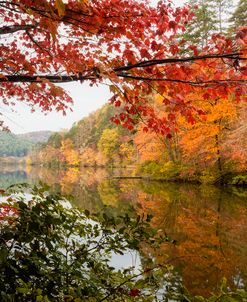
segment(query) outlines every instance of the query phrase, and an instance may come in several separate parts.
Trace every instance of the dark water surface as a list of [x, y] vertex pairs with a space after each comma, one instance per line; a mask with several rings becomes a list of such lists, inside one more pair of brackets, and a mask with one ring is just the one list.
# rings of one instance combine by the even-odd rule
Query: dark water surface
[[50, 185], [52, 189], [70, 196], [72, 201], [75, 205], [93, 212], [99, 211], [106, 205], [111, 207], [114, 213], [121, 214], [131, 209], [139, 214], [153, 214], [151, 224], [165, 234], [169, 240], [158, 250], [153, 250], [144, 245], [142, 252], [143, 257], [150, 254], [159, 264], [168, 263], [174, 266], [174, 273], [170, 281], [177, 286], [183, 285], [194, 295], [202, 295], [206, 296], [215, 291], [219, 288], [223, 277], [227, 279], [230, 289], [243, 288], [247, 289], [247, 190], [235, 188], [220, 188], [213, 186], [202, 186], [196, 185], [164, 183], [131, 179], [117, 179], [113, 177], [120, 175], [130, 176], [132, 172], [123, 169], [110, 173], [103, 169], [85, 169], [81, 171], [74, 168], [63, 171], [56, 171], [43, 168], [29, 168], [13, 166], [9, 167], [1, 167], [0, 178], [0, 188], [5, 188], [12, 184], [26, 182], [33, 184], [40, 180]]

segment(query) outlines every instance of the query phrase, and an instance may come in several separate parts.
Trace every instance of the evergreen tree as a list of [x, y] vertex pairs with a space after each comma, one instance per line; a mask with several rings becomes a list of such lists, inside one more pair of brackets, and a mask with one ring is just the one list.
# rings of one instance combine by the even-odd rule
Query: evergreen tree
[[[216, 28], [216, 31], [222, 33], [226, 33], [227, 31], [229, 16], [231, 12], [232, 8], [232, 0], [209, 0], [207, 1], [210, 8], [210, 14], [213, 14], [214, 23]], [[247, 0], [243, 0], [245, 1]]]
[[[196, 45], [199, 50], [205, 47], [212, 34], [217, 32], [226, 33], [229, 25], [229, 18], [232, 7], [232, 0], [189, 0], [188, 4], [191, 8], [194, 13], [193, 19], [188, 23], [186, 33], [182, 35], [182, 36], [186, 42], [186, 50], [190, 43]], [[246, 0], [240, 0], [241, 4], [241, 8], [239, 8], [239, 14], [246, 16], [247, 7], [245, 9], [246, 4]], [[235, 17], [238, 18], [238, 15]], [[244, 12], [240, 11], [243, 10]]]
[[34, 145], [34, 143], [30, 141], [19, 138], [18, 136], [11, 133], [0, 131], [0, 157], [17, 156], [17, 157], [26, 156], [27, 154], [31, 149]]
[[247, 1], [245, 0], [239, 0], [238, 4], [235, 10], [229, 20], [230, 24], [231, 22], [230, 30], [231, 32], [235, 32], [238, 27], [245, 26], [247, 25]]
[[191, 0], [187, 3], [192, 7], [192, 11], [194, 12], [194, 16], [192, 20], [188, 23], [186, 33], [182, 36], [185, 40], [197, 45], [199, 49], [201, 49], [206, 46], [206, 45], [211, 33], [216, 30], [215, 23], [216, 16], [214, 13], [210, 12], [210, 8], [209, 4], [207, 0]]

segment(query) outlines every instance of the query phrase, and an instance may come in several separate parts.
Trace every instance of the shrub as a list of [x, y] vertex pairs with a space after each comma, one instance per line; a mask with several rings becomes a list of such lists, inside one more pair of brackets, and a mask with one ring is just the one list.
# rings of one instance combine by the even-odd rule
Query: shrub
[[234, 177], [233, 176], [232, 183], [234, 185], [247, 186], [247, 175], [238, 175]]

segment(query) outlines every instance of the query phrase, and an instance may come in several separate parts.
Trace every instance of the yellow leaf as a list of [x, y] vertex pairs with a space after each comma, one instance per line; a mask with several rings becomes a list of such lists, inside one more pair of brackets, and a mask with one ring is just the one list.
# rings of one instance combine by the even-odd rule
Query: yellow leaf
[[58, 15], [61, 17], [65, 15], [65, 6], [62, 0], [56, 0], [55, 3], [55, 7], [56, 7], [58, 11]]

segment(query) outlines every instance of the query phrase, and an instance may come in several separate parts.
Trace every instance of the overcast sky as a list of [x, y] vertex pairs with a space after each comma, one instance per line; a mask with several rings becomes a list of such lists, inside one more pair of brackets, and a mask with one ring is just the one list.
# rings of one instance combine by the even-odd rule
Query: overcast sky
[[[81, 119], [102, 106], [110, 98], [110, 94], [106, 86], [90, 87], [88, 84], [72, 83], [62, 85], [69, 93], [72, 97], [74, 101], [73, 112], [68, 111], [67, 115], [63, 117], [62, 113], [53, 112], [45, 115], [38, 109], [33, 113], [30, 112], [30, 108], [26, 105], [22, 104], [17, 104], [15, 107], [15, 112], [11, 112], [10, 108], [6, 106], [1, 106], [0, 111], [4, 114], [0, 118], [4, 120], [6, 124], [12, 132], [16, 134], [42, 130], [47, 130], [58, 131], [64, 129], [69, 129], [73, 124], [75, 122]], [[178, 6], [183, 4], [184, 0], [177, 0], [173, 2]], [[155, 4], [159, 0], [152, 0], [151, 2]]]
[[15, 107], [15, 112], [11, 112], [10, 108], [5, 106], [1, 106], [0, 111], [5, 115], [0, 117], [2, 119], [12, 132], [17, 134], [35, 131], [44, 130], [58, 131], [64, 129], [68, 129], [72, 126], [74, 122], [78, 121], [92, 112], [96, 110], [106, 103], [110, 96], [110, 94], [107, 87], [103, 86], [95, 87], [91, 87], [87, 84], [82, 84], [73, 82], [61, 85], [68, 91], [74, 102], [73, 107], [72, 105], [73, 112], [67, 111], [66, 116], [59, 112], [52, 112], [45, 115], [38, 108], [32, 113], [27, 105], [23, 104], [17, 104]]

